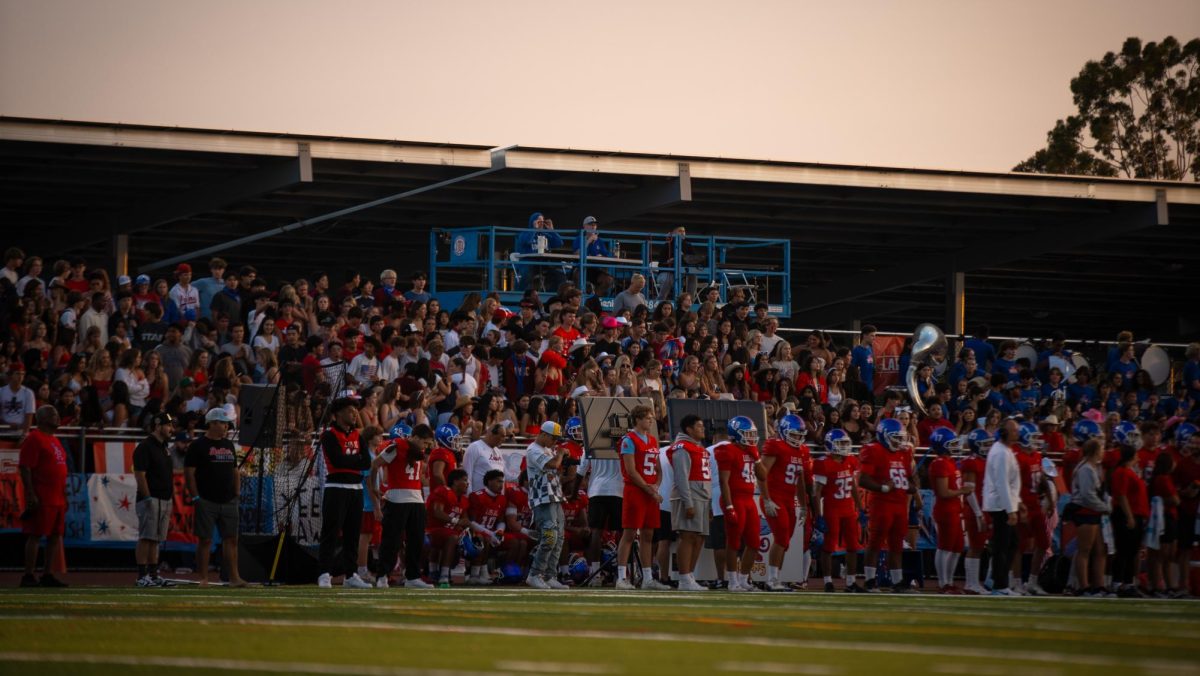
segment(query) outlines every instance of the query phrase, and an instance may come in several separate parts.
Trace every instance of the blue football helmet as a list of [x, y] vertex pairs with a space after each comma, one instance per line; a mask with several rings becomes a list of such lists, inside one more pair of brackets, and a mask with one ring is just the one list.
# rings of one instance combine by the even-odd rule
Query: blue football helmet
[[834, 429], [825, 435], [824, 444], [826, 451], [835, 456], [844, 457], [850, 454], [852, 449], [852, 441], [848, 434], [842, 429]]
[[752, 420], [746, 416], [736, 416], [728, 420], [727, 425], [727, 431], [730, 438], [736, 444], [748, 446], [757, 446], [759, 438], [758, 431]]
[[1176, 445], [1176, 450], [1182, 451], [1184, 448], [1200, 446], [1200, 430], [1192, 423], [1185, 422], [1180, 424], [1176, 431], [1175, 437]]
[[1023, 447], [1036, 451], [1044, 450], [1045, 444], [1042, 435], [1035, 424], [1030, 422], [1022, 422], [1018, 427], [1018, 444]]
[[910, 440], [904, 425], [898, 420], [894, 418], [886, 418], [877, 423], [876, 433], [878, 441], [889, 451], [898, 451], [905, 447], [910, 446]]
[[1078, 421], [1073, 427], [1072, 433], [1074, 441], [1080, 446], [1084, 444], [1089, 440], [1094, 438], [1102, 440], [1104, 436], [1103, 431], [1099, 424], [1091, 420], [1085, 418]]
[[930, 450], [939, 455], [949, 454], [958, 451], [961, 445], [958, 441], [958, 437], [953, 430], [943, 427], [939, 427], [932, 431], [929, 438], [929, 444]]
[[412, 428], [406, 423], [402, 421], [398, 421], [388, 432], [387, 439], [391, 440], [402, 439], [408, 439], [412, 433]]
[[789, 414], [782, 417], [777, 424], [777, 430], [780, 438], [787, 442], [790, 446], [797, 447], [803, 445], [806, 434], [806, 426], [802, 418], [793, 414]]
[[583, 438], [582, 421], [580, 417], [575, 416], [568, 419], [564, 427], [564, 432], [566, 437], [571, 440], [579, 443], [583, 443]]
[[1141, 434], [1137, 427], [1134, 423], [1127, 421], [1122, 421], [1113, 428], [1113, 440], [1119, 445], [1139, 449], [1142, 445], [1142, 439]]
[[446, 423], [437, 427], [435, 434], [435, 440], [438, 445], [453, 450], [461, 450], [458, 446], [461, 438], [460, 431], [458, 427], [450, 423]]
[[464, 557], [468, 559], [472, 559], [478, 556], [483, 550], [483, 542], [478, 536], [474, 535], [468, 531], [463, 533], [460, 539], [460, 546]]
[[986, 455], [995, 440], [992, 434], [988, 433], [985, 429], [978, 428], [971, 431], [966, 437], [966, 444], [968, 449], [973, 453], [977, 455]]
[[590, 573], [590, 565], [586, 558], [577, 553], [570, 556], [568, 566], [568, 572], [573, 581], [577, 584], [581, 583], [587, 578]]

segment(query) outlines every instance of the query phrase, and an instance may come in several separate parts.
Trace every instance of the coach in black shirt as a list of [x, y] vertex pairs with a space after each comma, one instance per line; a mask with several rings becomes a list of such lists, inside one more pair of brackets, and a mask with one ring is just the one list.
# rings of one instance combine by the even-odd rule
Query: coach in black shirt
[[135, 448], [133, 455], [134, 472], [137, 485], [137, 510], [139, 537], [135, 551], [138, 572], [137, 587], [167, 586], [166, 582], [158, 575], [159, 547], [167, 538], [173, 505], [174, 483], [173, 459], [167, 445], [175, 427], [175, 419], [167, 413], [157, 413], [151, 420], [150, 435]]
[[198, 539], [197, 553], [201, 587], [208, 585], [208, 564], [214, 525], [220, 530], [223, 548], [223, 559], [228, 569], [230, 587], [245, 587], [246, 583], [240, 576], [237, 563], [240, 483], [235, 445], [226, 438], [232, 419], [223, 407], [215, 407], [206, 414], [207, 431], [189, 446], [185, 461], [185, 473], [188, 490], [195, 507], [195, 533]]
[[[360, 441], [359, 433], [360, 421], [355, 403], [350, 398], [341, 398], [334, 401], [330, 407], [334, 422], [320, 437], [321, 452], [325, 462], [326, 474], [322, 506], [322, 524], [319, 543], [319, 587], [328, 588], [332, 586], [332, 577], [344, 575], [343, 586], [349, 588], [370, 588], [370, 584], [360, 578], [356, 571], [358, 566], [357, 553], [363, 506], [363, 472], [371, 467], [371, 453]], [[340, 533], [341, 556], [336, 556]]]

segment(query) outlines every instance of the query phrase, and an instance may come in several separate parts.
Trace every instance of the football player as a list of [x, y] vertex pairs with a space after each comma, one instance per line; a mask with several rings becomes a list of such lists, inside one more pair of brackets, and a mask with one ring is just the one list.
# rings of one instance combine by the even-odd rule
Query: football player
[[968, 549], [964, 562], [965, 584], [962, 592], [969, 595], [982, 595], [988, 593], [982, 585], [980, 577], [980, 558], [990, 538], [989, 517], [982, 510], [982, 494], [987, 454], [995, 438], [984, 429], [978, 428], [966, 435], [966, 445], [970, 455], [959, 464], [964, 485], [971, 484], [974, 490], [966, 495], [966, 502], [970, 511], [965, 516], [965, 531]]
[[[376, 588], [388, 588], [388, 576], [395, 565], [402, 535], [405, 553], [405, 588], [429, 589], [433, 586], [420, 578], [420, 564], [426, 524], [426, 511], [423, 492], [427, 479], [423, 471], [426, 451], [433, 445], [433, 430], [424, 424], [415, 426], [407, 438], [401, 436], [408, 431], [395, 425], [389, 433], [389, 442], [373, 461], [368, 485], [376, 505], [382, 505], [382, 532], [376, 580]], [[386, 492], [380, 494], [381, 487], [386, 487]], [[381, 469], [386, 476], [380, 478]]]
[[582, 420], [578, 416], [569, 418], [564, 426], [564, 432], [565, 438], [560, 444], [567, 449], [569, 457], [573, 459], [578, 463], [582, 461], [584, 453], [583, 440]]
[[712, 474], [708, 452], [702, 444], [705, 434], [703, 420], [692, 413], [682, 417], [679, 433], [666, 452], [668, 462], [674, 471], [674, 480], [671, 497], [672, 524], [678, 533], [677, 564], [680, 576], [678, 590], [683, 591], [701, 591], [706, 589], [695, 580], [694, 571], [710, 527]]
[[560, 582], [566, 584], [570, 578], [570, 572], [568, 564], [573, 553], [586, 551], [590, 543], [590, 530], [587, 524], [588, 498], [586, 491], [582, 487], [582, 478], [578, 472], [579, 463], [571, 454], [568, 446], [568, 455], [563, 461], [560, 471], [560, 480], [563, 493], [566, 500], [563, 504], [565, 531], [565, 545], [561, 551], [559, 566]]
[[457, 453], [461, 453], [461, 442], [465, 440], [458, 427], [449, 423], [438, 426], [435, 432], [436, 447], [430, 452], [428, 461], [429, 477], [429, 485], [431, 490], [441, 486], [447, 485], [447, 474], [458, 467]]
[[635, 427], [622, 438], [620, 445], [621, 468], [625, 484], [622, 502], [622, 534], [618, 546], [617, 579], [616, 588], [624, 591], [635, 588], [627, 576], [633, 541], [637, 539], [642, 569], [642, 589], [665, 590], [671, 588], [654, 579], [651, 562], [653, 554], [652, 541], [654, 530], [660, 526], [660, 508], [661, 496], [658, 490], [660, 475], [659, 447], [657, 440], [651, 433], [657, 423], [651, 406], [634, 406], [631, 413]]
[[894, 592], [901, 593], [909, 591], [901, 584], [903, 579], [903, 544], [908, 528], [908, 513], [910, 496], [919, 495], [911, 440], [903, 424], [895, 418], [885, 418], [878, 423], [876, 430], [877, 441], [864, 445], [860, 453], [859, 486], [872, 493], [869, 505], [868, 542], [865, 552], [866, 589], [875, 589], [876, 564], [880, 550], [886, 548], [889, 556], [889, 570]]
[[1178, 510], [1176, 550], [1176, 580], [1180, 581], [1180, 590], [1175, 597], [1187, 597], [1187, 592], [1183, 591], [1189, 570], [1192, 547], [1197, 540], [1196, 526], [1197, 509], [1200, 504], [1200, 432], [1195, 424], [1184, 422], [1176, 429], [1173, 447], [1170, 451], [1175, 456], [1175, 469], [1171, 475], [1180, 497], [1180, 503]]
[[729, 591], [734, 592], [756, 591], [749, 580], [759, 543], [760, 518], [754, 495], [756, 485], [760, 486], [760, 492], [766, 496], [766, 471], [760, 458], [758, 447], [758, 431], [751, 419], [745, 416], [734, 416], [726, 424], [729, 439], [716, 447], [715, 454], [719, 473], [726, 540], [726, 573]]
[[526, 565], [530, 546], [533, 542], [531, 529], [533, 517], [527, 490], [528, 480], [526, 471], [519, 473], [517, 485], [506, 487], [505, 492], [506, 503], [505, 518], [505, 526], [502, 547], [506, 552], [506, 562], [524, 569]]
[[1020, 581], [1021, 556], [1014, 557], [1012, 565], [1013, 576], [1017, 581], [1013, 590], [1022, 595], [1044, 595], [1048, 593], [1038, 586], [1037, 577], [1045, 558], [1045, 553], [1049, 547], [1049, 533], [1047, 520], [1042, 501], [1043, 496], [1048, 496], [1050, 507], [1053, 511], [1055, 503], [1053, 483], [1044, 475], [1041, 451], [1045, 445], [1037, 425], [1031, 422], [1024, 422], [1019, 425], [1016, 457], [1020, 471], [1021, 486], [1020, 490], [1023, 518], [1019, 520], [1017, 530], [1021, 554], [1032, 551], [1031, 573], [1028, 585], [1023, 585]]
[[449, 484], [432, 489], [426, 503], [428, 518], [427, 533], [431, 542], [430, 562], [431, 578], [436, 579], [438, 588], [448, 588], [450, 584], [450, 574], [459, 559], [459, 542], [469, 525], [467, 514], [469, 503], [467, 496], [468, 479], [465, 470], [455, 469], [450, 471], [446, 477]]
[[[787, 591], [791, 589], [779, 581], [780, 570], [798, 521], [803, 518], [808, 502], [807, 482], [812, 468], [810, 451], [804, 441], [807, 432], [805, 424], [799, 416], [791, 414], [782, 417], [778, 423], [778, 438], [765, 441], [762, 451], [762, 463], [767, 475], [767, 492], [762, 494], [762, 508], [773, 536], [773, 542], [768, 555], [768, 571], [767, 588], [771, 591]], [[806, 541], [801, 541], [801, 581], [807, 581], [809, 552]]]
[[468, 516], [472, 531], [482, 539], [484, 548], [480, 556], [471, 562], [470, 574], [465, 583], [481, 585], [491, 584], [492, 578], [487, 574], [486, 563], [492, 552], [501, 546], [504, 531], [506, 526], [505, 517], [507, 502], [504, 493], [504, 471], [494, 469], [484, 473], [484, 488], [476, 491], [469, 496]]
[[974, 486], [963, 482], [960, 469], [952, 456], [960, 447], [960, 441], [950, 428], [937, 428], [929, 436], [929, 448], [937, 456], [930, 465], [929, 474], [936, 498], [933, 511], [937, 535], [937, 549], [934, 560], [939, 582], [940, 592], [944, 594], [961, 594], [953, 582], [957, 562], [964, 548], [963, 509], [963, 496], [973, 493]]
[[852, 455], [852, 440], [843, 429], [833, 429], [826, 436], [823, 443], [828, 455], [814, 466], [814, 488], [813, 509], [816, 516], [816, 528], [824, 533], [821, 561], [826, 592], [834, 592], [832, 558], [833, 551], [844, 550], [846, 563], [844, 592], [861, 593], [867, 591], [857, 583], [857, 550], [860, 544], [859, 516], [862, 510], [861, 495], [854, 479], [860, 470], [858, 458]]

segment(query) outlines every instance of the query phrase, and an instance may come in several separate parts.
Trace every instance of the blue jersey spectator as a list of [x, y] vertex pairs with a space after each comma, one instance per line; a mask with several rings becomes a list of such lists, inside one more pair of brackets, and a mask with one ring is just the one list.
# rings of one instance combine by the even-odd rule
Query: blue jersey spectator
[[587, 216], [583, 222], [583, 231], [575, 239], [573, 250], [576, 253], [586, 246], [585, 256], [589, 257], [612, 257], [612, 254], [605, 243], [600, 239], [597, 233], [597, 220], [592, 216]]
[[868, 392], [874, 392], [874, 386], [873, 382], [874, 374], [873, 342], [876, 334], [876, 327], [872, 325], [866, 325], [861, 328], [860, 343], [851, 350], [851, 365], [857, 367], [860, 381], [864, 384]]
[[988, 341], [989, 328], [986, 326], [980, 326], [976, 332], [976, 336], [968, 339], [964, 343], [964, 347], [972, 350], [975, 354], [978, 365], [985, 371], [990, 371], [991, 367], [997, 356], [995, 350]]
[[200, 317], [211, 318], [211, 303], [214, 297], [225, 288], [224, 273], [227, 266], [226, 261], [218, 257], [214, 257], [209, 262], [208, 266], [211, 273], [209, 277], [200, 279], [192, 282], [192, 286], [197, 289], [199, 296], [199, 309]]

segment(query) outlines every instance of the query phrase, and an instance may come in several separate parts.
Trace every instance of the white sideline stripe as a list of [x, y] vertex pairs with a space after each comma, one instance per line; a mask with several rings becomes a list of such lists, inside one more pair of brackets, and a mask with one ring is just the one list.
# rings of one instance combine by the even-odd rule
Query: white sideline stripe
[[365, 676], [496, 676], [507, 672], [443, 669], [425, 669], [353, 664], [331, 664], [300, 662], [280, 662], [190, 657], [170, 657], [81, 653], [0, 652], [0, 662], [44, 662], [181, 668], [215, 670], [342, 675], [350, 673]]
[[[134, 619], [142, 621], [229, 625], [321, 628], [490, 635], [529, 638], [574, 638], [608, 640], [628, 640], [769, 647], [835, 651], [864, 652], [1024, 662], [1064, 663], [1105, 667], [1120, 666], [1136, 666], [1148, 670], [1195, 670], [1194, 663], [1163, 659], [1130, 658], [1038, 651], [1010, 651], [941, 646], [841, 641], [789, 639], [751, 636], [739, 638], [715, 635], [697, 635], [650, 632], [631, 633], [627, 632], [524, 629], [520, 628], [349, 621], [288, 620], [284, 619], [202, 619], [173, 616], [140, 616]], [[0, 618], [27, 621], [33, 619], [78, 621], [78, 617], [61, 615], [19, 615]]]
[[600, 664], [556, 662], [516, 661], [496, 661], [495, 667], [502, 670], [517, 672], [552, 673], [601, 674], [612, 673], [620, 671], [613, 666]]
[[1004, 676], [1011, 674], [1019, 673], [1023, 676], [1056, 676], [1062, 672], [1059, 668], [1043, 668], [1023, 666], [1016, 669], [1009, 669], [1001, 666], [985, 664], [948, 663], [934, 663], [931, 668], [934, 673], [951, 675], [974, 676]]
[[722, 662], [715, 665], [716, 670], [744, 673], [801, 674], [813, 676], [830, 676], [843, 672], [840, 668], [829, 665], [770, 662]]

